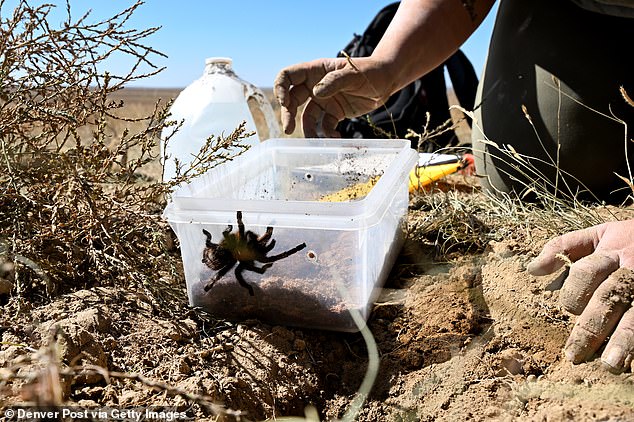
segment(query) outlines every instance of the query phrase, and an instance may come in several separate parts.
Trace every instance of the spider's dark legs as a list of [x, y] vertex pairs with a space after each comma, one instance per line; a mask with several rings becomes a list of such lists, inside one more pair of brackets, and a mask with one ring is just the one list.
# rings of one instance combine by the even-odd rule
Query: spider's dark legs
[[204, 291], [207, 292], [212, 288], [217, 281], [221, 278], [235, 265], [235, 261], [234, 261], [219, 270], [214, 276], [208, 284], [204, 286]]
[[264, 234], [257, 239], [259, 243], [264, 244], [270, 239], [273, 233], [273, 227], [267, 227], [265, 234]]
[[254, 245], [258, 242], [258, 238], [256, 234], [254, 232], [250, 231], [246, 231], [246, 232], [244, 235], [248, 244], [250, 245]]
[[241, 211], [237, 211], [237, 220], [239, 231], [239, 236], [240, 238], [244, 238], [245, 234], [245, 228], [244, 224], [242, 220], [242, 213]]
[[[254, 291], [252, 286], [243, 278], [242, 273], [243, 270], [249, 268], [244, 263], [240, 262], [236, 268], [235, 270], [235, 274], [236, 278], [240, 284], [241, 285], [248, 290], [250, 295], [254, 297]], [[259, 267], [258, 270], [260, 270]]]
[[211, 241], [212, 237], [210, 233], [207, 230], [203, 229], [202, 230], [203, 233], [206, 237], [206, 241], [205, 243], [207, 248], [213, 248], [219, 245], [212, 243]]
[[277, 255], [266, 257], [260, 259], [260, 262], [274, 262], [287, 257], [305, 248], [307, 244], [303, 243], [298, 245], [291, 249]]
[[265, 247], [265, 251], [267, 252], [271, 251], [274, 247], [276, 243], [275, 239], [274, 239]]
[[229, 236], [232, 230], [232, 225], [228, 225], [226, 229], [222, 232], [224, 238], [227, 239]]
[[255, 272], [259, 274], [264, 274], [268, 268], [272, 267], [274, 263], [269, 263], [265, 264], [261, 267], [257, 267], [253, 262], [242, 262], [241, 264], [243, 268], [244, 269]]

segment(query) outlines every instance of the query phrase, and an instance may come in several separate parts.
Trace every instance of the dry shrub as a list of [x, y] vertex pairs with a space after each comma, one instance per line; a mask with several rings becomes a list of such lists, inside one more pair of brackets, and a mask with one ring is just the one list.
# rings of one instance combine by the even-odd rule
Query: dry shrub
[[418, 194], [410, 202], [409, 237], [414, 240], [434, 245], [439, 258], [445, 259], [454, 257], [464, 253], [480, 253], [493, 241], [509, 240], [518, 236], [524, 237], [516, 240], [524, 242], [529, 241], [535, 230], [548, 237], [556, 236], [564, 232], [584, 228], [616, 218], [609, 208], [599, 205], [587, 204], [577, 201], [573, 202], [549, 197], [550, 202], [525, 202], [518, 194], [488, 195], [480, 192], [464, 193], [456, 191], [444, 191], [436, 189]]
[[[183, 302], [184, 295], [179, 274], [180, 257], [174, 253], [172, 234], [160, 217], [166, 194], [176, 185], [230, 158], [228, 147], [246, 136], [242, 126], [227, 138], [211, 136], [195, 161], [170, 183], [146, 179], [141, 169], [160, 158], [158, 143], [163, 128], [179, 124], [167, 120], [169, 102], [159, 101], [150, 115], [126, 119], [122, 101], [113, 101], [110, 96], [128, 83], [154, 75], [162, 70], [152, 63], [161, 53], [142, 43], [159, 28], [128, 29], [125, 25], [141, 3], [136, 3], [119, 14], [94, 24], [88, 23], [89, 13], [73, 21], [70, 4], [66, 3], [66, 17], [57, 30], [50, 22], [53, 5], [31, 6], [22, 0], [10, 15], [0, 2], [0, 195], [0, 277], [11, 286], [13, 297], [32, 299], [79, 287], [117, 283], [146, 289], [152, 298], [170, 298]], [[119, 75], [101, 71], [114, 56], [122, 56], [132, 63], [129, 72]], [[119, 125], [134, 122], [136, 131], [124, 130], [119, 139], [111, 139], [108, 128], [114, 121]]]
[[[516, 173], [506, 175], [522, 184], [522, 188], [510, 193], [499, 192], [490, 194], [463, 194], [457, 190], [446, 191], [435, 189], [420, 193], [412, 200], [409, 233], [414, 240], [433, 243], [440, 257], [446, 258], [457, 252], [477, 253], [483, 251], [490, 242], [504, 240], [519, 233], [526, 233], [525, 240], [530, 240], [532, 231], [538, 230], [544, 235], [550, 237], [620, 218], [615, 208], [607, 207], [599, 201], [593, 193], [580, 183], [581, 188], [574, 188], [566, 183], [566, 178], [579, 182], [575, 178], [560, 169], [558, 157], [551, 157], [546, 153], [548, 159], [538, 159], [518, 153], [511, 145], [500, 145], [486, 138], [484, 142], [491, 148], [486, 152], [506, 164]], [[536, 167], [535, 161], [553, 168], [557, 176], [554, 181]], [[430, 134], [410, 134], [419, 138], [419, 145], [426, 142]], [[622, 87], [621, 93], [628, 104], [634, 104]], [[625, 183], [634, 191], [634, 184], [631, 179], [622, 177]], [[524, 114], [531, 125], [532, 121], [527, 109], [523, 107]], [[537, 131], [533, 125], [537, 142], [544, 146]], [[438, 152], [460, 152], [450, 147]], [[595, 200], [591, 202], [580, 199], [581, 194]], [[473, 113], [457, 107], [473, 119]], [[627, 125], [622, 121], [623, 127], [627, 138]], [[630, 195], [626, 201], [631, 201], [634, 197]]]

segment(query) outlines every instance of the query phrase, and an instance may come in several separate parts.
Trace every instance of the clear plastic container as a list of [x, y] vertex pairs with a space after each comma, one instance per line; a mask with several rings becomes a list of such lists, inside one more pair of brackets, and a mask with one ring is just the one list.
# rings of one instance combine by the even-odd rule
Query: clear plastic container
[[[246, 132], [256, 132], [256, 134], [243, 142], [253, 146], [267, 138], [280, 136], [281, 132], [270, 103], [259, 88], [239, 78], [233, 71], [231, 58], [207, 58], [203, 75], [188, 86], [179, 94], [170, 109], [171, 120], [179, 121], [183, 120], [183, 125], [175, 132], [176, 126], [164, 129], [161, 142], [162, 156], [167, 158], [164, 163], [163, 180], [170, 180], [176, 175], [175, 157], [183, 167], [188, 165], [210, 136], [229, 136], [244, 120], [246, 124]], [[256, 120], [263, 123], [256, 126]], [[254, 115], [259, 117], [254, 120]]]
[[[408, 205], [408, 175], [418, 158], [409, 141], [394, 140], [276, 139], [271, 139], [258, 145], [232, 161], [214, 169], [175, 191], [163, 214], [179, 238], [190, 304], [201, 307], [217, 317], [233, 320], [258, 319], [268, 323], [341, 331], [357, 331], [358, 327], [348, 311], [355, 308], [366, 321], [378, 290], [384, 282], [402, 245], [405, 218]], [[249, 262], [256, 254], [235, 245], [241, 216], [245, 231], [241, 238], [260, 245], [260, 259]], [[267, 258], [286, 254], [283, 258], [268, 263]], [[229, 268], [234, 255], [243, 259]], [[246, 285], [238, 282], [240, 275]]]

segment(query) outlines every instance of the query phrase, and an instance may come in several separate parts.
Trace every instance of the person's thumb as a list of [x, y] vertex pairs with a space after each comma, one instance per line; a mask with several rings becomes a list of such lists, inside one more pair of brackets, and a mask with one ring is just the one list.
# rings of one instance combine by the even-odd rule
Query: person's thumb
[[550, 240], [544, 247], [542, 251], [527, 267], [529, 273], [536, 276], [540, 276], [550, 274], [556, 271], [566, 264], [571, 264], [579, 259], [592, 253], [599, 240], [597, 226], [592, 227], [567, 233], [563, 235]]
[[356, 73], [344, 68], [345, 69], [335, 70], [328, 73], [313, 87], [313, 95], [318, 98], [326, 98], [331, 97], [342, 91], [348, 90], [353, 84], [358, 76]]
[[553, 253], [555, 252], [550, 251], [543, 252], [529, 263], [526, 269], [531, 275], [540, 276], [550, 274], [556, 271], [566, 264], [566, 259], [563, 254]]

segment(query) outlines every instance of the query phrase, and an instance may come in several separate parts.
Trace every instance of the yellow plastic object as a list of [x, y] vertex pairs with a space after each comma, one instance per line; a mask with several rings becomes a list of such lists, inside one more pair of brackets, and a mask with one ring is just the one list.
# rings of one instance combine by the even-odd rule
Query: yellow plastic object
[[325, 195], [319, 199], [319, 202], [347, 202], [365, 197], [379, 180], [380, 176], [375, 176], [370, 178], [367, 182], [352, 185], [331, 194]]
[[[423, 167], [417, 166], [409, 173], [409, 192], [411, 193], [417, 190], [459, 170], [464, 166], [460, 160], [454, 163], [440, 164], [433, 164]], [[379, 175], [371, 178], [366, 182], [352, 185], [333, 193], [325, 195], [319, 199], [319, 202], [346, 202], [361, 199], [367, 195], [379, 179]]]
[[409, 174], [409, 192], [411, 193], [429, 184], [455, 172], [461, 169], [462, 165], [461, 160], [454, 163], [431, 165], [423, 167], [416, 166]]

